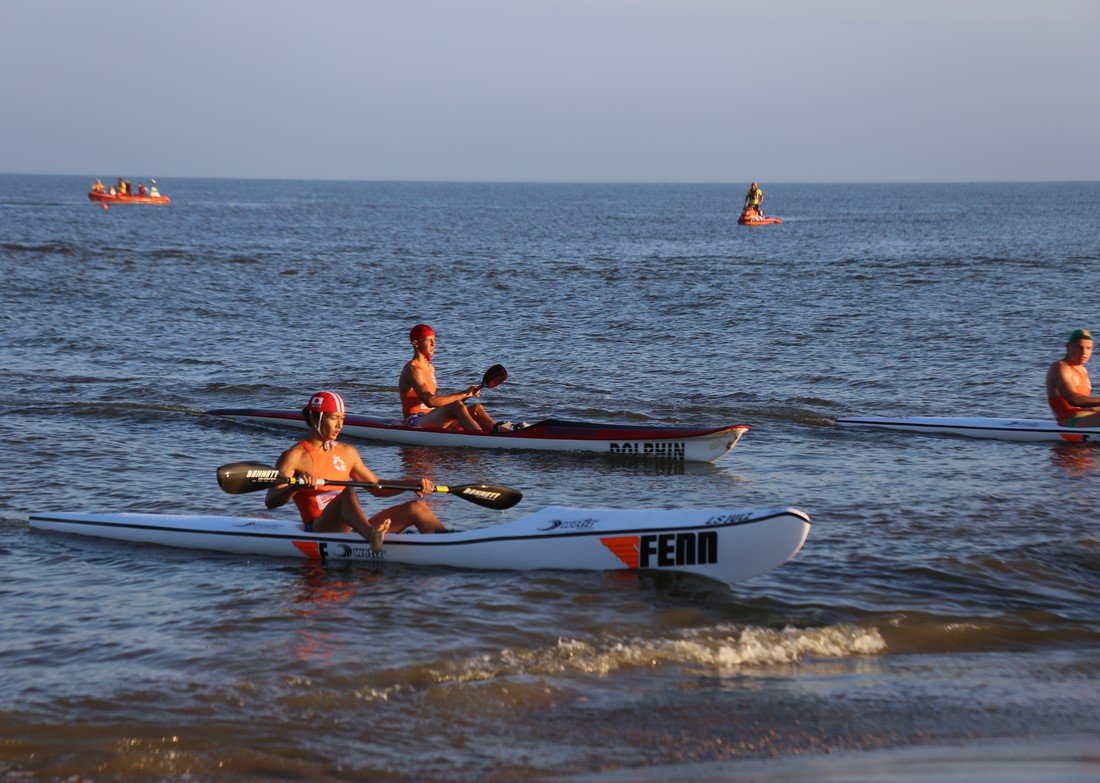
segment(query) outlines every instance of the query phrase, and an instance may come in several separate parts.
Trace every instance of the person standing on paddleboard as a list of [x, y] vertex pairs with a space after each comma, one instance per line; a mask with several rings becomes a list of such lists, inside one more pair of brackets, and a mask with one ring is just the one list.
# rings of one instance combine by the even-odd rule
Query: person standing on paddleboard
[[410, 330], [409, 339], [414, 351], [413, 357], [403, 368], [399, 377], [399, 391], [405, 425], [419, 428], [428, 427], [444, 429], [459, 429], [471, 433], [510, 431], [514, 427], [508, 422], [497, 423], [479, 402], [467, 405], [467, 401], [480, 395], [481, 386], [476, 385], [452, 394], [439, 394], [433, 364], [436, 342], [435, 331], [428, 324], [418, 324]]
[[1069, 336], [1064, 357], [1050, 365], [1046, 378], [1048, 402], [1060, 426], [1069, 427], [1095, 427], [1100, 425], [1100, 397], [1091, 396], [1092, 390], [1090, 378], [1085, 366], [1090, 359], [1093, 349], [1093, 338], [1088, 329], [1076, 329]]
[[744, 210], [754, 209], [759, 212], [762, 205], [763, 197], [763, 192], [757, 182], [752, 182], [744, 200]]
[[[414, 524], [421, 533], [445, 532], [445, 528], [425, 502], [416, 500], [387, 508], [367, 519], [354, 487], [325, 487], [324, 481], [356, 481], [374, 483], [380, 481], [363, 462], [355, 448], [337, 441], [345, 416], [345, 406], [341, 395], [331, 391], [320, 391], [313, 395], [302, 412], [310, 428], [307, 438], [283, 452], [276, 465], [278, 472], [296, 479], [296, 485], [284, 483], [268, 489], [265, 502], [268, 509], [280, 507], [293, 497], [307, 532], [349, 532], [353, 529], [369, 541], [374, 551], [380, 551], [386, 531], [399, 532]], [[434, 491], [434, 486], [428, 478], [421, 478], [420, 498]], [[371, 494], [381, 497], [395, 495], [399, 490], [370, 489]]]

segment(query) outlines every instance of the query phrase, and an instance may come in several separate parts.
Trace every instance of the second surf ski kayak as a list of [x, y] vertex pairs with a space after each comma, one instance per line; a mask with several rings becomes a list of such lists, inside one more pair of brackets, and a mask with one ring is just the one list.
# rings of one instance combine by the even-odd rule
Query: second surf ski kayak
[[[484, 448], [595, 452], [615, 455], [648, 457], [680, 461], [713, 462], [733, 448], [750, 426], [740, 424], [705, 428], [671, 427], [642, 427], [547, 419], [514, 432], [488, 433], [466, 433], [461, 431], [417, 428], [375, 417], [347, 414], [341, 434], [358, 438], [419, 446], [451, 446]], [[246, 422], [288, 427], [303, 430], [308, 429], [300, 412], [291, 410], [247, 409], [219, 409], [208, 411], [210, 415]]]
[[252, 555], [335, 561], [355, 561], [494, 570], [523, 570], [546, 569], [594, 571], [647, 569], [693, 573], [728, 583], [751, 578], [782, 565], [801, 549], [811, 524], [805, 512], [792, 508], [729, 509], [621, 510], [549, 507], [523, 518], [479, 529], [437, 534], [402, 533], [386, 535], [383, 551], [374, 553], [368, 543], [355, 533], [308, 533], [294, 520], [258, 518], [151, 514], [41, 513], [30, 515], [31, 528], [133, 542]]
[[944, 434], [978, 438], [1022, 442], [1085, 442], [1100, 443], [1100, 428], [1072, 428], [1062, 427], [1053, 422], [1035, 419], [920, 417], [895, 418], [881, 417], [843, 417], [835, 419], [838, 426], [875, 428], [932, 434]]

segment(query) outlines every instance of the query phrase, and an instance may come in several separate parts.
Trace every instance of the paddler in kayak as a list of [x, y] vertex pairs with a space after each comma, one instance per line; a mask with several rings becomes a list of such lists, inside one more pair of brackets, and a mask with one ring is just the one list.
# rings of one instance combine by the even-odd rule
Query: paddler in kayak
[[[445, 532], [445, 528], [425, 502], [416, 500], [387, 508], [368, 518], [361, 507], [354, 487], [326, 487], [319, 480], [378, 482], [376, 475], [365, 465], [354, 447], [337, 441], [345, 416], [345, 402], [337, 392], [321, 391], [313, 395], [302, 412], [310, 428], [307, 437], [281, 454], [276, 466], [280, 473], [300, 479], [306, 486], [302, 488], [287, 484], [278, 485], [268, 490], [265, 501], [267, 508], [272, 509], [283, 506], [292, 496], [300, 512], [306, 532], [349, 532], [353, 529], [369, 541], [374, 551], [380, 551], [386, 531], [399, 532], [414, 524], [421, 533]], [[420, 497], [433, 491], [435, 486], [428, 478], [421, 478]], [[396, 490], [367, 490], [379, 497], [394, 495]]]
[[476, 385], [452, 394], [439, 394], [433, 364], [436, 342], [435, 331], [428, 324], [418, 324], [410, 330], [409, 339], [414, 351], [413, 357], [403, 368], [399, 377], [399, 389], [404, 423], [409, 426], [421, 428], [460, 429], [469, 433], [490, 432], [513, 429], [507, 421], [498, 424], [479, 402], [467, 405], [466, 401], [480, 396], [481, 387]]
[[1093, 350], [1093, 338], [1088, 329], [1076, 329], [1068, 336], [1064, 357], [1050, 365], [1046, 378], [1048, 401], [1060, 427], [1095, 427], [1100, 425], [1100, 397], [1091, 396], [1092, 392], [1091, 382], [1086, 367]]

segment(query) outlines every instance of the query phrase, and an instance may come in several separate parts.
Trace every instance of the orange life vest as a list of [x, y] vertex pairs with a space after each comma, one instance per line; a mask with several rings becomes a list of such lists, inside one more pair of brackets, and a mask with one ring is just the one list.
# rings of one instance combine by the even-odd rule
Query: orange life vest
[[[419, 395], [414, 387], [410, 386], [406, 391], [400, 394], [403, 416], [406, 420], [409, 416], [428, 412], [434, 409], [423, 403]], [[433, 366], [431, 369], [431, 380], [434, 387], [436, 382]]]
[[[318, 479], [347, 481], [350, 477], [350, 469], [336, 447], [327, 452], [316, 448], [304, 439], [300, 443], [311, 456], [313, 464], [312, 475]], [[314, 522], [321, 514], [327, 505], [343, 491], [344, 487], [328, 487], [323, 485], [314, 489], [303, 488], [293, 493], [293, 499], [299, 510], [304, 523], [308, 524]]]
[[[1073, 406], [1059, 394], [1055, 394], [1048, 397], [1048, 403], [1060, 426], [1066, 426], [1066, 422], [1084, 413], [1090, 413], [1088, 409]], [[1077, 392], [1086, 396], [1091, 396], [1092, 391], [1091, 382], [1086, 372], [1083, 377], [1081, 385], [1072, 389]]]

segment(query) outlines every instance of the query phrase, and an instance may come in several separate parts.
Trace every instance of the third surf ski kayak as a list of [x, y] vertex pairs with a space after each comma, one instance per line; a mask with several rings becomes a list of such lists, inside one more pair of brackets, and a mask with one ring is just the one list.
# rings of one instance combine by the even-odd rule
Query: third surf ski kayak
[[836, 419], [837, 426], [874, 428], [933, 434], [944, 434], [978, 438], [1022, 442], [1083, 442], [1100, 443], [1100, 428], [1072, 428], [1062, 427], [1053, 422], [1033, 419], [920, 417], [889, 418], [885, 417], [842, 417]]
[[[675, 427], [642, 427], [549, 419], [538, 422], [515, 432], [475, 433], [413, 427], [376, 417], [347, 414], [342, 433], [352, 437], [410, 445], [595, 452], [616, 455], [648, 457], [678, 461], [713, 462], [733, 448], [749, 427], [743, 424], [701, 428]], [[240, 421], [307, 430], [301, 412], [290, 410], [249, 409], [220, 409], [209, 411], [210, 415]]]

